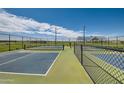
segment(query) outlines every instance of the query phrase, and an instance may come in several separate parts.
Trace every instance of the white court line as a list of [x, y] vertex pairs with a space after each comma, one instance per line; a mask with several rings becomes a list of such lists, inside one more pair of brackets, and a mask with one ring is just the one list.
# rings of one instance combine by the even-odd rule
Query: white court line
[[19, 75], [23, 75], [32, 76], [30, 75], [35, 76], [45, 76], [45, 74], [37, 74], [33, 73], [35, 74], [29, 73], [22, 73], [10, 72], [0, 72], [0, 74], [8, 74]]
[[24, 53], [22, 52], [27, 53], [60, 53], [57, 51], [42, 51], [30, 50], [23, 50], [25, 51], [20, 51], [20, 53]]
[[14, 53], [17, 53], [23, 50], [24, 49], [19, 49], [21, 50], [16, 50], [4, 52], [0, 53], [0, 57], [7, 55]]
[[3, 65], [14, 62], [17, 60], [24, 58], [28, 56], [32, 55], [34, 54], [27, 54], [27, 55], [20, 57], [17, 58], [6, 62], [5, 63], [1, 63], [0, 66]]
[[53, 62], [52, 64], [44, 75], [46, 76], [49, 72], [56, 61], [62, 52], [61, 50], [60, 52]]
[[[27, 73], [22, 73], [10, 72], [0, 72], [2, 74], [9, 74], [22, 75], [26, 75], [39, 76], [46, 76], [49, 72], [52, 67], [60, 55], [62, 51], [60, 51], [58, 55], [55, 59], [52, 64], [49, 68], [45, 74], [37, 74], [33, 73], [35, 74]], [[25, 55], [27, 56], [31, 55], [30, 53], [29, 55]], [[10, 61], [9, 63], [11, 63]], [[22, 58], [22, 57], [21, 56], [21, 58]], [[18, 58], [17, 57], [17, 59], [18, 59]]]

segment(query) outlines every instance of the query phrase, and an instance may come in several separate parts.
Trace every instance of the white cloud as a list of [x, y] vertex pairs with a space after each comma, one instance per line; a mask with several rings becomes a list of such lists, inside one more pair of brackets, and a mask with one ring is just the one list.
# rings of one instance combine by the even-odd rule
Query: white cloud
[[11, 14], [7, 12], [3, 9], [0, 9], [0, 31], [9, 32], [21, 32], [30, 34], [34, 34], [34, 33], [38, 34], [42, 34], [54, 36], [55, 34], [55, 29], [57, 30], [58, 36], [61, 36], [69, 38], [75, 38], [79, 36], [81, 36], [81, 32], [77, 32], [72, 30], [69, 30], [69, 29], [54, 25], [51, 25], [47, 23], [41, 23], [30, 18], [23, 17], [14, 15], [15, 14]]

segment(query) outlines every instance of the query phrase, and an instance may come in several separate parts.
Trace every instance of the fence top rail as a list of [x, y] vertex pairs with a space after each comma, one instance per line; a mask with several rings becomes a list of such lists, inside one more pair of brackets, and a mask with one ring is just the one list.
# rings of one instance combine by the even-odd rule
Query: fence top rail
[[[101, 49], [109, 50], [114, 51], [120, 52], [124, 52], [124, 49], [120, 48], [113, 48], [109, 46], [95, 46], [89, 45], [85, 45], [85, 46], [98, 48]], [[83, 47], [83, 44], [75, 44], [75, 46], [81, 46], [82, 45]]]
[[93, 47], [103, 49], [109, 50], [113, 51], [124, 52], [124, 49], [115, 48], [102, 46], [90, 46]]

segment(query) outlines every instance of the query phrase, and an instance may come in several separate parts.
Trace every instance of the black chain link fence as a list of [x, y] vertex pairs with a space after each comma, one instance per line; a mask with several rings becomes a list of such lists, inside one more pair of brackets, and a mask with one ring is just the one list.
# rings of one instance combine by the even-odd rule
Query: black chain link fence
[[[82, 43], [80, 42], [75, 43], [74, 48], [74, 52], [77, 57], [79, 60], [81, 64], [85, 69], [86, 71], [89, 75], [93, 82], [99, 84], [120, 84], [124, 83], [124, 47], [123, 39], [119, 40], [118, 38], [118, 43], [116, 42], [112, 43], [114, 41], [111, 39], [112, 41], [109, 41], [109, 45], [111, 42], [111, 46], [99, 44], [97, 40], [97, 44], [90, 44], [90, 46], [88, 41], [84, 47], [83, 45], [83, 41]], [[104, 43], [108, 43], [108, 41], [104, 41]], [[113, 43], [114, 46], [112, 46]]]
[[[60, 49], [64, 50], [64, 43], [62, 42], [57, 42], [57, 44], [55, 45], [55, 42], [54, 41], [50, 41], [40, 38], [26, 36], [16, 35], [10, 34], [0, 33], [0, 52], [9, 51], [21, 49], [26, 49], [35, 47], [39, 47], [42, 46], [43, 48], [43, 45], [45, 50], [45, 47], [49, 47], [50, 48], [50, 49], [52, 49], [53, 46], [57, 46], [61, 46], [62, 48]], [[51, 48], [50, 47], [51, 46], [52, 46]]]

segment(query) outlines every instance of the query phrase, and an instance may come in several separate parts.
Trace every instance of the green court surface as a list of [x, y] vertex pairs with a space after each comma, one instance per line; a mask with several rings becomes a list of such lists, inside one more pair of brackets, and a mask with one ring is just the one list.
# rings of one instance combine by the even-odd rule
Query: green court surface
[[33, 83], [38, 84], [38, 83], [45, 84], [91, 84], [93, 83], [89, 76], [88, 75], [85, 71], [84, 68], [83, 68], [74, 54], [73, 49], [66, 47], [64, 51], [62, 51], [60, 55], [52, 67], [47, 75], [48, 76], [40, 76], [24, 75], [7, 74], [2, 74], [1, 72], [0, 77], [0, 83], [9, 83], [16, 84], [18, 83], [21, 84], [19, 83], [26, 84], [24, 83], [29, 84], [35, 84]]

